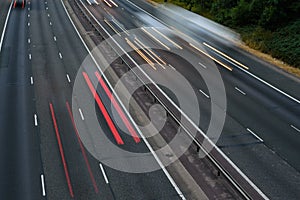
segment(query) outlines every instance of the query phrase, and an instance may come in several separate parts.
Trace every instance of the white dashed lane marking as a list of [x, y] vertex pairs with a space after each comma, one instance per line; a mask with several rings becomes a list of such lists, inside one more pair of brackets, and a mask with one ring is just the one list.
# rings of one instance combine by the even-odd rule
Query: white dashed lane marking
[[45, 175], [41, 174], [41, 178], [42, 192], [42, 196], [46, 196], [45, 184], [44, 177], [44, 176]]
[[293, 129], [300, 133], [300, 129], [293, 125], [290, 125]]
[[38, 126], [38, 119], [37, 114], [34, 114], [34, 125], [37, 126]]
[[249, 132], [257, 139], [261, 142], [263, 142], [263, 140], [255, 133], [250, 129], [248, 127], [246, 130]]
[[210, 98], [210, 96], [205, 93], [205, 92], [200, 89], [199, 90], [206, 98]]
[[246, 95], [246, 93], [237, 87], [234, 88], [241, 93], [241, 94]]

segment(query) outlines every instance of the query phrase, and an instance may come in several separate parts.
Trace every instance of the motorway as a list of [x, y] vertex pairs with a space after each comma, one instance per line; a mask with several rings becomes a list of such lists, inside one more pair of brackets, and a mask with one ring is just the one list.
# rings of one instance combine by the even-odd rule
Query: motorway
[[[162, 170], [141, 174], [121, 172], [104, 166], [91, 156], [82, 145], [73, 122], [71, 106], [72, 83], [81, 64], [88, 53], [84, 47], [68, 18], [60, 1], [41, 1], [33, 0], [28, 2], [25, 9], [16, 8], [11, 11], [1, 53], [2, 57], [1, 62], [1, 95], [5, 98], [1, 98], [1, 184], [0, 195], [1, 199], [109, 199], [180, 199], [172, 184]], [[103, 129], [110, 133], [109, 128], [105, 121], [103, 115], [99, 114], [100, 121]], [[137, 151], [147, 151], [145, 144], [140, 142], [133, 148]], [[88, 116], [84, 116], [84, 108], [78, 108], [83, 116], [88, 120]], [[86, 84], [87, 97], [93, 98], [88, 89]], [[123, 136], [124, 143], [130, 144], [129, 139]]]
[[[98, 121], [104, 131], [103, 134], [115, 145], [125, 150], [142, 153], [152, 151], [143, 140], [126, 134], [123, 129], [115, 125], [118, 121], [125, 127], [138, 135], [139, 131], [126, 115], [119, 114], [125, 111], [117, 106], [108, 108], [112, 101], [105, 88], [108, 84], [104, 80], [104, 85], [94, 88], [88, 81], [97, 81], [98, 68], [93, 62], [85, 60], [89, 53], [86, 49], [69, 19], [62, 1], [29, 0], [24, 9], [16, 8], [11, 10], [6, 30], [2, 28], [6, 17], [1, 16], [1, 32], [5, 32], [0, 58], [0, 138], [1, 146], [0, 157], [1, 161], [0, 170], [0, 199], [182, 199], [182, 194], [188, 199], [220, 198], [204, 189], [192, 190], [192, 182], [183, 182], [184, 178], [173, 180], [171, 175], [179, 173], [170, 166], [170, 172], [161, 169], [153, 172], [139, 173], [127, 173], [111, 168], [95, 158], [84, 145], [88, 143], [97, 146], [97, 141], [92, 139], [84, 140], [77, 130], [77, 122], [86, 127], [85, 131], [88, 136], [96, 134], [86, 124], [94, 119], [86, 111], [89, 103], [96, 102]], [[83, 3], [105, 30], [104, 34], [114, 35], [129, 30], [162, 23], [175, 27], [202, 44], [202, 49], [220, 62], [214, 62], [184, 38], [166, 31], [161, 34], [153, 29], [147, 29], [150, 33], [141, 30], [131, 35], [130, 31], [117, 41], [138, 64], [149, 64], [145, 71], [155, 82], [164, 81], [174, 86], [187, 106], [183, 110], [205, 133], [209, 128], [212, 115], [211, 109], [217, 107], [217, 114], [225, 116], [225, 123], [217, 145], [270, 199], [297, 199], [300, 195], [300, 161], [298, 154], [300, 150], [300, 130], [299, 79], [286, 74], [245, 52], [204, 30], [194, 30], [182, 19], [177, 21], [175, 14], [161, 8], [164, 12], [142, 1], [114, 1], [118, 7], [101, 2], [96, 5], [90, 5], [89, 1], [77, 1]], [[195, 106], [189, 94], [178, 80], [174, 78], [172, 71], [177, 71], [187, 79], [194, 90], [199, 104]], [[222, 78], [226, 93], [219, 88], [209, 92], [207, 84], [195, 68], [210, 79], [209, 83], [213, 85], [220, 78], [212, 66], [217, 66]], [[84, 87], [83, 94], [85, 98], [74, 101], [72, 94], [75, 78], [82, 82]], [[189, 175], [196, 180], [198, 175], [191, 166], [193, 162], [185, 154], [180, 160], [185, 168], [191, 170]], [[146, 45], [153, 47], [153, 53], [144, 51], [144, 56], [133, 47]], [[249, 67], [248, 71], [214, 49], [215, 48]], [[167, 51], [169, 47], [186, 56], [185, 60]], [[225, 192], [232, 198], [238, 198], [224, 185], [220, 193]], [[123, 154], [118, 156], [123, 158], [125, 166], [135, 167]], [[166, 64], [165, 68], [160, 65], [151, 66], [151, 59]], [[163, 89], [179, 107], [177, 100], [168, 89]], [[221, 118], [213, 122], [213, 128], [222, 122]], [[252, 74], [256, 75], [273, 86], [267, 84], [256, 78]], [[167, 140], [174, 136], [160, 133]], [[151, 157], [151, 162], [157, 165], [157, 158]], [[201, 111], [199, 121], [195, 107]], [[93, 35], [90, 31], [80, 35]], [[187, 61], [199, 63], [193, 66]], [[112, 113], [120, 113], [111, 119]], [[153, 15], [162, 22], [154, 21]], [[81, 66], [84, 61], [89, 66]], [[165, 39], [164, 34], [173, 40]], [[212, 99], [212, 92], [217, 98]], [[226, 102], [222, 102], [226, 94]], [[101, 108], [101, 102], [106, 106]], [[220, 179], [218, 184], [225, 181]]]
[[[227, 101], [226, 120], [221, 136], [217, 144], [268, 196], [277, 199], [287, 198], [292, 199], [297, 199], [299, 195], [299, 179], [300, 161], [298, 157], [300, 137], [299, 136], [300, 117], [299, 94], [299, 79], [286, 74], [272, 66], [245, 52], [229, 42], [219, 38], [204, 30], [194, 30], [192, 26], [166, 9], [158, 9], [142, 1], [115, 1], [118, 7], [112, 6], [112, 8], [103, 3], [98, 6], [90, 6], [86, 4], [92, 13], [111, 34], [115, 34], [144, 26], [161, 26], [165, 24], [183, 32], [201, 43], [205, 42], [204, 49], [212, 56], [234, 70], [226, 70], [223, 66], [218, 65], [226, 90]], [[192, 66], [175, 56], [170, 54], [166, 51], [154, 50], [164, 61], [172, 66], [187, 78], [195, 89], [199, 91], [199, 108], [201, 115], [199, 127], [206, 132], [210, 118], [210, 103], [219, 103], [207, 101], [209, 94], [200, 77], [196, 76]], [[201, 64], [197, 68], [208, 68], [211, 63], [196, 49], [180, 38], [171, 35], [166, 30], [166, 34], [182, 47], [190, 56], [191, 61], [195, 55]], [[160, 38], [160, 42], [154, 40], [149, 34], [139, 35], [135, 33], [145, 45], [161, 49], [165, 47], [161, 43], [173, 48], [177, 47], [170, 42], [152, 31], [156, 38]], [[174, 80], [173, 76], [160, 70], [158, 74], [150, 72], [154, 69], [148, 68], [151, 70], [144, 69], [156, 83], [165, 79], [172, 85], [176, 85], [179, 91], [184, 91], [179, 82]], [[240, 66], [210, 47], [215, 48], [248, 67], [250, 70], [245, 70]], [[145, 63], [144, 59], [133, 53], [132, 57], [139, 63]], [[193, 118], [193, 107], [183, 110]], [[152, 20], [140, 16], [151, 13]], [[186, 96], [185, 102], [190, 102], [189, 97], [183, 93], [182, 97]], [[126, 42], [117, 41], [126, 48]], [[160, 21], [155, 21], [152, 16]]]

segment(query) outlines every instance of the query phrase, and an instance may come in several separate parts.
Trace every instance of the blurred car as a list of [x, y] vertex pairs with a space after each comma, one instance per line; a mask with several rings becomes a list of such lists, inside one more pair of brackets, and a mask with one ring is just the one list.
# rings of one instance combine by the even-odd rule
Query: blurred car
[[24, 8], [26, 4], [26, 0], [14, 0], [13, 8], [14, 6], [14, 8], [19, 7]]

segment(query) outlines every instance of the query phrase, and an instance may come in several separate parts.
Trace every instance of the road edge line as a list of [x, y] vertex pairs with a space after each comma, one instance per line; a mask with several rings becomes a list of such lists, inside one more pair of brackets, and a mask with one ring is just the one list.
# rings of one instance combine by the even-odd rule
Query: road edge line
[[3, 40], [5, 35], [6, 29], [10, 14], [12, 7], [13, 1], [11, 1], [10, 7], [7, 15], [3, 29], [2, 36], [1, 34], [0, 47], [0, 54], [2, 50]]

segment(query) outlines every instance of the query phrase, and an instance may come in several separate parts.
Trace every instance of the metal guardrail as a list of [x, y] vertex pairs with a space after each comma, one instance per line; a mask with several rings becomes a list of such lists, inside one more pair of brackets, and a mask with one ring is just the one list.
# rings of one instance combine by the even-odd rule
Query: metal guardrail
[[[135, 70], [131, 70], [136, 76], [144, 85], [145, 87], [173, 118], [185, 131], [193, 140], [194, 143], [197, 147], [197, 151], [202, 150], [218, 170], [218, 172], [223, 174], [228, 181], [237, 189], [244, 198], [249, 199], [268, 199], [268, 197], [241, 171], [220, 149], [206, 136], [204, 132], [191, 121], [187, 116], [155, 83], [139, 66], [120, 46], [117, 42], [112, 39], [115, 43], [125, 54], [120, 56], [120, 57], [130, 70], [133, 68], [126, 60], [124, 57], [126, 56], [133, 64], [141, 70], [141, 74], [136, 73]], [[82, 1], [75, 0], [74, 2], [90, 23], [95, 29], [99, 33], [104, 37], [101, 30], [94, 24], [96, 24], [106, 33], [107, 37], [112, 37], [109, 33], [98, 21], [87, 8]], [[204, 148], [202, 144], [204, 140], [208, 141], [211, 150], [209, 152]], [[188, 124], [182, 124], [180, 120], [179, 121], [181, 114], [185, 119]], [[189, 132], [197, 132], [200, 138], [194, 138]], [[118, 53], [113, 44], [109, 44], [113, 50]], [[153, 85], [146, 84], [144, 83], [150, 81]]]

